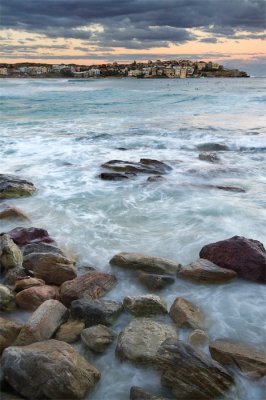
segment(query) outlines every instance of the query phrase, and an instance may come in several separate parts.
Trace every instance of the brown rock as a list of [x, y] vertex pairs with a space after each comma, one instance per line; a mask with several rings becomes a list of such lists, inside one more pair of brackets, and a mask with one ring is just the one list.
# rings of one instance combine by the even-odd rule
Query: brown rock
[[256, 240], [248, 239], [238, 236], [231, 237], [233, 238], [209, 244], [203, 247], [200, 252], [200, 257], [209, 260], [214, 263], [223, 268], [234, 270], [238, 275], [238, 276], [248, 280], [264, 283], [266, 282], [266, 252], [263, 244]]
[[84, 322], [76, 320], [68, 320], [68, 321], [60, 326], [55, 335], [55, 339], [69, 343], [75, 342], [75, 341], [79, 339], [81, 333], [85, 327], [85, 326]]
[[200, 258], [186, 266], [182, 267], [178, 274], [179, 276], [190, 280], [195, 281], [202, 283], [225, 283], [230, 281], [236, 278], [237, 276], [236, 272], [232, 270], [223, 268], [220, 267], [208, 260]]
[[49, 236], [48, 232], [44, 229], [32, 227], [30, 228], [18, 227], [8, 232], [8, 233], [14, 242], [20, 247], [24, 246], [30, 243], [37, 243], [39, 242], [52, 243], [55, 241]]
[[31, 253], [24, 257], [23, 266], [24, 268], [33, 272], [35, 277], [43, 279], [47, 283], [52, 283], [60, 286], [63, 282], [68, 281], [76, 277], [76, 272], [74, 266], [73, 261], [65, 257], [58, 254], [48, 253]]
[[10, 289], [4, 285], [0, 283], [0, 310], [6, 311], [10, 311], [15, 310], [16, 306], [15, 301], [15, 293]]
[[217, 340], [210, 343], [209, 347], [212, 358], [224, 365], [229, 365], [234, 366], [244, 373], [250, 376], [250, 377], [259, 378], [266, 374], [266, 353], [257, 351], [256, 349], [242, 343], [225, 340]]
[[146, 391], [141, 388], [134, 386], [130, 388], [130, 400], [167, 400], [167, 398], [163, 397], [162, 396], [153, 394]]
[[22, 266], [22, 261], [23, 259], [22, 254], [19, 248], [14, 242], [8, 234], [4, 234], [0, 235], [0, 268], [4, 268], [6, 270]]
[[117, 172], [132, 173], [139, 173], [156, 174], [156, 175], [160, 174], [164, 174], [170, 171], [172, 168], [168, 165], [160, 161], [149, 159], [141, 159], [140, 162], [131, 162], [119, 160], [112, 160], [102, 165], [103, 168], [110, 169]]
[[43, 286], [36, 286], [30, 287], [19, 292], [16, 296], [16, 302], [18, 306], [22, 309], [30, 311], [34, 311], [45, 301], [50, 299], [54, 299], [59, 300], [59, 287], [57, 286], [41, 285]]
[[208, 337], [207, 333], [202, 330], [198, 329], [195, 329], [190, 335], [188, 339], [188, 343], [193, 346], [198, 348], [203, 347], [207, 345], [209, 341], [209, 337]]
[[12, 206], [9, 206], [0, 212], [0, 220], [3, 219], [18, 219], [30, 221], [28, 217], [23, 211], [16, 207]]
[[110, 290], [116, 282], [116, 276], [96, 271], [92, 271], [85, 274], [70, 281], [66, 282], [61, 286], [60, 290], [60, 294], [61, 300], [65, 305], [69, 305], [74, 300], [79, 299], [83, 297], [89, 297], [93, 299], [96, 299], [103, 296], [106, 292]]
[[3, 318], [0, 317], [0, 355], [5, 348], [10, 346], [16, 339], [23, 325], [16, 322]]
[[47, 300], [43, 303], [42, 303], [32, 315], [26, 325], [24, 325], [19, 334], [16, 340], [15, 345], [20, 346], [24, 346], [32, 343], [50, 339], [53, 335], [56, 330], [67, 320], [69, 312], [65, 306], [56, 300]]
[[107, 347], [113, 342], [116, 337], [116, 332], [109, 328], [104, 325], [99, 324], [83, 330], [81, 334], [81, 336], [82, 340], [89, 349], [96, 352], [100, 353], [104, 352]]
[[20, 279], [18, 279], [16, 280], [14, 290], [17, 292], [19, 292], [25, 289], [27, 289], [36, 286], [43, 286], [45, 285], [45, 281], [44, 280], [28, 276], [27, 277]]
[[204, 328], [204, 317], [203, 315], [197, 306], [185, 299], [180, 297], [177, 297], [171, 307], [169, 313], [174, 322], [180, 327], [184, 327], [197, 328]]
[[161, 275], [146, 273], [142, 271], [137, 271], [137, 277], [140, 283], [142, 284], [150, 290], [153, 291], [161, 290], [162, 289], [170, 284], [172, 284], [175, 282], [175, 278], [173, 276], [167, 275]]

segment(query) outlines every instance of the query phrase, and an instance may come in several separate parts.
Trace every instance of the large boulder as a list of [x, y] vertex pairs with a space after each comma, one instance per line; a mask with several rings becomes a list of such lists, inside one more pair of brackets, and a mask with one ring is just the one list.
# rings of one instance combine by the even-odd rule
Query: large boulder
[[76, 271], [72, 260], [58, 254], [48, 253], [31, 253], [24, 257], [23, 266], [26, 269], [32, 271], [35, 277], [42, 279], [47, 283], [59, 285], [76, 277]]
[[123, 252], [116, 255], [110, 260], [110, 264], [129, 269], [133, 271], [138, 270], [147, 272], [152, 273], [175, 275], [179, 270], [181, 266], [178, 262], [160, 257], [154, 256], [150, 256], [145, 254], [139, 253], [131, 253]]
[[137, 270], [137, 277], [140, 283], [151, 291], [155, 291], [160, 290], [164, 288], [170, 284], [172, 284], [175, 282], [175, 278], [173, 276], [167, 275], [162, 275], [147, 273], [139, 270], [138, 272]]
[[72, 301], [84, 297], [88, 297], [94, 299], [96, 299], [103, 296], [106, 292], [110, 290], [116, 282], [116, 276], [105, 273], [96, 271], [91, 271], [87, 273], [70, 281], [66, 282], [61, 286], [60, 291], [61, 300], [66, 306], [70, 305]]
[[54, 299], [59, 300], [59, 287], [55, 286], [45, 285], [40, 286], [36, 286], [30, 287], [19, 292], [16, 296], [16, 302], [19, 307], [20, 308], [25, 310], [32, 311], [36, 310], [43, 302], [50, 299]]
[[83, 299], [75, 300], [71, 303], [71, 315], [73, 319], [79, 319], [85, 322], [86, 327], [95, 325], [99, 324], [108, 325], [106, 326], [112, 325], [121, 313], [123, 309], [122, 304], [111, 300], [99, 299], [101, 300]]
[[67, 309], [63, 304], [56, 300], [47, 300], [39, 306], [35, 312], [33, 313], [28, 322], [24, 325], [19, 334], [15, 343], [16, 345], [21, 346], [27, 345], [36, 342], [46, 340], [51, 338], [55, 332], [67, 319], [69, 313]]
[[8, 234], [3, 234], [1, 235], [0, 236], [0, 269], [2, 268], [6, 270], [13, 268], [20, 267], [22, 266], [23, 259], [22, 254], [19, 248], [10, 237]]
[[19, 292], [25, 289], [26, 289], [37, 286], [44, 286], [45, 284], [44, 280], [28, 276], [25, 277], [20, 279], [17, 279], [15, 282], [14, 290], [17, 292]]
[[100, 353], [104, 352], [107, 347], [113, 342], [116, 337], [116, 332], [109, 328], [104, 325], [99, 324], [83, 330], [81, 334], [81, 338], [84, 344], [91, 350], [95, 352]]
[[14, 242], [20, 247], [21, 247], [28, 245], [26, 244], [43, 242], [48, 243], [54, 243], [54, 240], [50, 237], [48, 233], [45, 229], [32, 227], [28, 228], [21, 227], [17, 227], [8, 232], [8, 233]]
[[2, 284], [0, 284], [0, 310], [5, 311], [11, 311], [15, 309], [16, 308], [15, 297], [15, 293], [10, 289], [6, 286]]
[[158, 314], [167, 314], [167, 306], [165, 302], [159, 296], [151, 294], [146, 294], [148, 295], [143, 295], [135, 297], [128, 296], [124, 298], [123, 303], [125, 310], [131, 314], [136, 317], [142, 317], [147, 316], [147, 317]]
[[84, 329], [85, 328], [85, 324], [81, 321], [77, 320], [73, 320], [69, 319], [69, 320], [60, 326], [55, 335], [55, 339], [69, 343], [75, 342], [75, 341], [79, 339], [81, 333]]
[[254, 348], [243, 343], [228, 341], [230, 340], [217, 340], [210, 343], [209, 347], [212, 358], [224, 365], [233, 366], [237, 368], [242, 372], [252, 377], [258, 378], [264, 376], [266, 373], [266, 352], [261, 352]]
[[17, 219], [30, 221], [28, 217], [23, 211], [18, 208], [14, 206], [9, 206], [0, 211], [0, 220], [3, 219]]
[[244, 237], [234, 236], [232, 238], [209, 244], [203, 247], [200, 252], [200, 257], [209, 260], [214, 263], [223, 268], [234, 270], [238, 275], [238, 276], [248, 280], [264, 283], [266, 282], [266, 252], [262, 243], [256, 240], [248, 239]]
[[100, 372], [92, 366], [73, 348], [69, 344], [55, 340], [49, 340], [21, 347], [15, 346], [7, 348], [3, 353], [2, 362], [3, 373], [8, 383], [20, 394], [30, 399], [83, 399], [87, 391], [93, 387], [100, 377]]
[[175, 328], [169, 325], [147, 318], [136, 318], [131, 321], [123, 330], [119, 335], [116, 350], [117, 357], [121, 360], [127, 360], [138, 363], [148, 363], [153, 364], [156, 359], [156, 354], [159, 347], [165, 340], [167, 338], [177, 338], [177, 332]]
[[175, 323], [180, 327], [187, 327], [196, 329], [197, 328], [203, 328], [205, 324], [205, 320], [204, 316], [198, 307], [189, 301], [181, 297], [177, 297], [171, 307], [169, 312], [170, 316]]
[[5, 348], [10, 346], [16, 339], [19, 333], [22, 328], [22, 324], [16, 323], [18, 322], [13, 321], [3, 318], [0, 317], [0, 355]]
[[167, 400], [167, 398], [163, 397], [160, 395], [153, 394], [146, 391], [139, 387], [133, 386], [130, 390], [130, 400]]
[[203, 353], [199, 352], [191, 346], [179, 340], [169, 338], [160, 346], [157, 355], [157, 359], [156, 363], [162, 373], [161, 380], [162, 385], [170, 388], [176, 399], [189, 400], [212, 400], [217, 397], [222, 396], [225, 391], [230, 388], [234, 381], [231, 373], [227, 372], [222, 366]]
[[36, 190], [35, 186], [30, 182], [26, 180], [20, 178], [16, 176], [10, 175], [0, 174], [0, 199], [16, 198], [20, 197], [29, 196], [33, 194]]
[[199, 258], [199, 259], [181, 268], [178, 274], [179, 276], [184, 278], [190, 280], [202, 283], [225, 283], [231, 281], [237, 277], [237, 273], [233, 270], [222, 268], [218, 266], [210, 261], [205, 259]]

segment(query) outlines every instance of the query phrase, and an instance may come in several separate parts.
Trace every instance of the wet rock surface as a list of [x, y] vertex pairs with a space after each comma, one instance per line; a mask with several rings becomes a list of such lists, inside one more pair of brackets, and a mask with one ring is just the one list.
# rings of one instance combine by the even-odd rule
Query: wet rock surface
[[6, 270], [8, 270], [12, 268], [21, 267], [23, 259], [22, 254], [19, 248], [14, 242], [8, 234], [3, 234], [1, 235], [0, 236], [0, 269], [2, 268]]
[[161, 275], [148, 273], [141, 271], [137, 271], [136, 276], [140, 283], [147, 288], [152, 291], [155, 291], [160, 290], [171, 284], [175, 283], [175, 279], [173, 276], [169, 275]]
[[8, 232], [8, 233], [13, 241], [20, 247], [26, 246], [27, 244], [34, 243], [44, 242], [45, 243], [54, 243], [54, 240], [50, 237], [48, 233], [45, 229], [32, 227], [28, 228], [21, 227], [17, 227]]
[[60, 255], [66, 257], [66, 256], [63, 251], [59, 248], [51, 244], [42, 242], [38, 242], [40, 243], [32, 243], [25, 246], [23, 250], [23, 256], [25, 257], [30, 254], [35, 253], [50, 253]]
[[17, 176], [0, 174], [0, 199], [16, 198], [20, 197], [29, 196], [33, 194], [36, 190], [35, 186], [30, 182]]
[[204, 316], [198, 307], [189, 301], [181, 297], [177, 297], [172, 305], [170, 309], [169, 314], [173, 321], [180, 327], [201, 328], [203, 328], [205, 324], [205, 320]]
[[147, 294], [148, 295], [143, 295], [135, 297], [128, 296], [124, 298], [123, 303], [125, 310], [131, 314], [136, 317], [142, 317], [146, 316], [147, 317], [158, 314], [167, 314], [167, 306], [165, 302], [157, 295]]
[[211, 143], [204, 143], [197, 145], [197, 149], [201, 151], [211, 152], [212, 151], [229, 151], [230, 149], [227, 145], [219, 143], [215, 143], [209, 142]]
[[118, 173], [112, 172], [114, 173], [110, 173], [104, 172], [106, 173], [102, 173], [98, 176], [103, 180], [115, 181], [119, 181], [131, 178], [132, 177], [136, 176], [136, 174], [132, 173], [131, 174], [127, 173], [128, 174], [124, 173], [125, 174], [120, 173], [116, 172]]
[[100, 353], [104, 352], [107, 347], [113, 342], [117, 335], [115, 331], [109, 328], [104, 325], [99, 324], [89, 328], [83, 330], [81, 334], [81, 337], [84, 344], [91, 350], [95, 352]]
[[209, 338], [207, 334], [207, 333], [200, 329], [196, 329], [189, 335], [188, 342], [191, 346], [198, 348], [201, 348], [205, 346], [209, 343]]
[[62, 324], [56, 332], [55, 337], [56, 340], [64, 341], [68, 343], [70, 343], [74, 342], [79, 339], [81, 333], [85, 327], [85, 325], [82, 321], [69, 319], [68, 321]]
[[231, 281], [237, 277], [237, 273], [233, 270], [227, 269], [220, 267], [208, 260], [201, 258], [181, 268], [178, 274], [180, 277], [194, 281], [202, 283], [223, 283]]
[[14, 321], [3, 318], [0, 317], [0, 355], [5, 348], [10, 346], [16, 339], [23, 325]]
[[83, 399], [87, 391], [93, 387], [100, 378], [100, 372], [86, 361], [82, 356], [66, 343], [55, 340], [48, 340], [48, 341], [36, 343], [22, 347], [14, 346], [10, 347], [4, 351], [2, 359], [2, 367], [5, 378], [8, 382], [18, 393], [27, 398], [48, 399]]
[[71, 304], [71, 315], [73, 319], [79, 319], [85, 322], [86, 327], [95, 325], [100, 324], [108, 326], [113, 324], [114, 322], [123, 311], [122, 303], [116, 302], [115, 301], [102, 299], [98, 300], [84, 299], [74, 300]]
[[106, 169], [110, 169], [116, 172], [131, 173], [135, 173], [135, 174], [139, 173], [150, 174], [160, 175], [169, 172], [172, 168], [168, 165], [163, 162], [157, 160], [149, 159], [142, 159], [138, 162], [135, 162], [119, 160], [112, 160], [102, 164], [102, 167]]
[[59, 300], [59, 287], [55, 286], [47, 285], [42, 285], [40, 286], [34, 286], [23, 290], [19, 292], [16, 296], [16, 302], [19, 307], [24, 310], [33, 311], [37, 309], [43, 302], [47, 300], [52, 299]]

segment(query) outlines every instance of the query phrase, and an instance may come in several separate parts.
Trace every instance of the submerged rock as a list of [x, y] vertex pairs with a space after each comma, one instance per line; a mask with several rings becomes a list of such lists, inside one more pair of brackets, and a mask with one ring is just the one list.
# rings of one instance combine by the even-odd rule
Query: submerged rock
[[10, 231], [8, 233], [13, 241], [20, 247], [22, 247], [28, 244], [33, 243], [45, 242], [46, 243], [53, 243], [54, 241], [49, 235], [47, 231], [45, 229], [32, 227], [28, 228], [21, 227], [17, 227]]
[[202, 283], [225, 283], [230, 281], [236, 278], [237, 276], [236, 272], [232, 270], [223, 268], [218, 266], [210, 261], [205, 259], [199, 258], [199, 259], [181, 268], [178, 274], [178, 276], [194, 281]]
[[61, 325], [57, 331], [55, 335], [55, 339], [69, 343], [75, 342], [75, 341], [79, 339], [81, 333], [85, 327], [85, 325], [82, 321], [69, 319], [69, 320]]
[[93, 387], [100, 377], [100, 372], [92, 366], [72, 347], [66, 343], [55, 340], [50, 340], [19, 347], [9, 347], [4, 351], [2, 359], [2, 367], [5, 378], [12, 387], [21, 395], [31, 399], [83, 399], [87, 391]]
[[170, 388], [176, 399], [189, 400], [194, 400], [198, 399], [203, 400], [211, 400], [223, 395], [225, 391], [229, 389], [234, 382], [232, 374], [228, 372], [219, 364], [203, 353], [196, 350], [191, 346], [179, 340], [169, 338], [159, 348], [157, 355], [157, 359], [156, 363], [162, 372], [161, 381], [162, 385]]
[[204, 143], [197, 145], [197, 149], [201, 151], [229, 151], [230, 149], [227, 145], [218, 143]]
[[133, 270], [139, 270], [152, 273], [167, 274], [174, 275], [177, 273], [181, 266], [178, 262], [160, 257], [154, 256], [150, 256], [145, 254], [139, 253], [129, 253], [123, 252], [116, 255], [110, 260], [110, 264], [122, 267]]
[[131, 321], [123, 330], [119, 335], [116, 350], [117, 357], [121, 360], [128, 360], [133, 362], [148, 363], [153, 364], [156, 359], [156, 354], [159, 347], [164, 341], [168, 337], [177, 338], [177, 331], [172, 326], [146, 318], [136, 318]]
[[266, 353], [257, 351], [258, 350], [243, 343], [235, 342], [228, 340], [217, 340], [210, 343], [209, 347], [212, 358], [224, 365], [234, 366], [244, 373], [250, 376], [250, 377], [259, 378], [266, 374]]
[[81, 334], [81, 336], [82, 340], [89, 349], [96, 352], [100, 353], [104, 352], [107, 347], [113, 342], [116, 337], [116, 332], [109, 328], [104, 325], [99, 324], [89, 328], [83, 330]]
[[214, 153], [200, 153], [199, 155], [199, 159], [203, 161], [207, 161], [212, 163], [216, 163], [220, 161], [220, 158]]
[[167, 306], [165, 302], [157, 295], [147, 294], [148, 295], [143, 295], [135, 297], [131, 297], [129, 296], [125, 297], [123, 301], [123, 305], [126, 311], [127, 311], [131, 314], [136, 317], [142, 317], [147, 316], [147, 317], [158, 314], [167, 314]]
[[30, 182], [26, 180], [20, 178], [16, 176], [0, 174], [0, 199], [16, 198], [20, 197], [29, 196], [33, 194], [36, 190], [35, 186]]
[[139, 387], [133, 386], [130, 390], [130, 400], [168, 400], [168, 399], [159, 395], [156, 395], [148, 392]]
[[165, 178], [163, 176], [159, 175], [154, 175], [156, 176], [151, 176], [147, 178], [147, 182], [158, 182], [165, 181]]
[[203, 247], [200, 252], [200, 257], [206, 259], [207, 259], [221, 267], [235, 271], [238, 275], [238, 276], [251, 281], [265, 283], [266, 281], [266, 252], [262, 243], [256, 240], [248, 239], [244, 237], [234, 236], [232, 238], [209, 244]]
[[91, 271], [87, 273], [70, 281], [66, 282], [61, 286], [60, 291], [60, 296], [61, 300], [65, 305], [69, 305], [74, 300], [84, 297], [88, 297], [94, 299], [101, 297], [108, 291], [113, 287], [116, 282], [116, 276], [96, 271]]
[[23, 325], [18, 323], [14, 321], [3, 318], [0, 317], [0, 355], [5, 348], [10, 346], [16, 339]]
[[160, 175], [169, 172], [172, 168], [168, 165], [162, 162], [157, 160], [147, 159], [141, 159], [140, 162], [133, 162], [118, 160], [113, 160], [109, 161], [102, 165], [103, 168], [110, 169], [117, 172], [132, 173], [138, 173], [153, 174]]
[[4, 209], [5, 210], [0, 211], [0, 220], [3, 219], [18, 219], [30, 221], [30, 220], [26, 214], [21, 210], [18, 208], [14, 206], [9, 206]]
[[118, 173], [112, 172], [114, 173], [110, 173], [104, 172], [106, 173], [102, 173], [98, 176], [103, 180], [118, 181], [128, 179], [131, 177], [135, 176], [137, 175], [132, 173], [130, 174], [126, 174]]
[[170, 309], [169, 314], [174, 322], [180, 327], [201, 328], [203, 328], [205, 324], [204, 321], [204, 316], [198, 307], [189, 301], [181, 297], [177, 297], [172, 305]]
[[1, 235], [0, 236], [0, 269], [3, 268], [6, 270], [8, 270], [12, 268], [21, 267], [23, 259], [22, 254], [19, 248], [14, 242], [8, 234], [3, 234]]
[[0, 310], [5, 311], [11, 311], [15, 309], [16, 308], [15, 299], [15, 293], [10, 289], [4, 285], [2, 284], [0, 284]]
[[107, 300], [103, 299], [99, 300], [83, 299], [78, 300], [74, 300], [71, 304], [71, 315], [73, 319], [80, 319], [85, 322], [85, 326], [91, 326], [99, 324], [110, 326], [115, 321], [122, 312], [123, 309], [122, 304], [111, 300]]
[[38, 286], [30, 287], [19, 292], [16, 296], [16, 302], [19, 307], [24, 310], [33, 311], [37, 309], [43, 302], [47, 300], [52, 299], [59, 300], [59, 287], [55, 286], [45, 285]]
[[175, 282], [175, 278], [173, 276], [167, 275], [161, 275], [146, 273], [142, 271], [137, 271], [137, 277], [140, 283], [147, 287], [148, 289], [152, 291], [156, 291], [162, 289], [170, 284], [172, 284]]

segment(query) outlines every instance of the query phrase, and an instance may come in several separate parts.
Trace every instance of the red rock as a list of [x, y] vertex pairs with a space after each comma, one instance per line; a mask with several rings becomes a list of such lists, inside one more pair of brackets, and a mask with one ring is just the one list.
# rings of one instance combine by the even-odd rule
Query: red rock
[[19, 292], [16, 296], [16, 302], [20, 308], [31, 311], [35, 311], [44, 301], [52, 299], [59, 300], [59, 287], [55, 286], [43, 285], [45, 286], [34, 286], [23, 290]]
[[244, 237], [234, 236], [232, 238], [214, 243], [209, 244], [203, 247], [200, 252], [200, 257], [208, 260], [223, 268], [234, 270], [238, 275], [239, 277], [256, 282], [266, 283], [266, 252], [262, 243], [256, 240], [248, 239]]
[[54, 240], [50, 237], [48, 233], [45, 229], [32, 227], [28, 228], [18, 227], [8, 232], [8, 233], [12, 239], [17, 245], [21, 247], [26, 245], [30, 243], [36, 243], [41, 242], [50, 243], [54, 243]]

